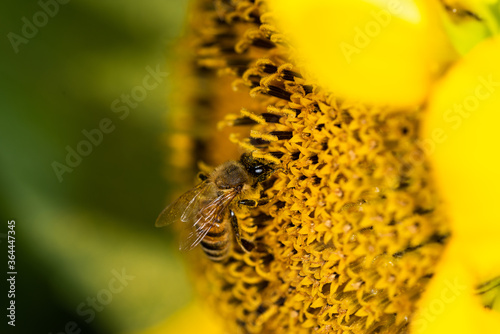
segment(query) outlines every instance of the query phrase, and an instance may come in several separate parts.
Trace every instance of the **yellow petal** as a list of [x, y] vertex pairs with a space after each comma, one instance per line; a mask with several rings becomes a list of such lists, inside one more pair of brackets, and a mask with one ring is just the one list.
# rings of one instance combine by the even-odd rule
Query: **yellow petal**
[[[425, 297], [419, 315], [414, 323], [416, 332], [437, 333], [445, 331], [495, 333], [500, 327], [500, 313], [486, 309], [481, 303], [476, 289], [482, 282], [500, 276], [500, 253], [498, 249], [500, 230], [500, 213], [498, 209], [500, 178], [498, 173], [500, 138], [497, 133], [500, 122], [500, 68], [498, 61], [500, 54], [500, 37], [480, 43], [448, 72], [432, 93], [424, 125], [421, 146], [432, 159], [435, 177], [446, 202], [453, 230], [452, 240], [440, 266], [440, 270]], [[445, 290], [449, 288], [451, 282], [462, 289], [451, 301]]]
[[136, 332], [133, 334], [163, 334], [172, 333], [195, 334], [201, 333], [208, 334], [223, 334], [224, 332], [223, 326], [220, 319], [208, 308], [203, 305], [197, 300], [186, 307], [180, 310], [165, 321], [157, 325], [143, 331]]
[[291, 41], [292, 47], [302, 61], [306, 70], [324, 86], [337, 94], [369, 103], [386, 104], [403, 107], [413, 106], [422, 103], [427, 96], [432, 83], [441, 72], [445, 64], [455, 55], [439, 22], [434, 2], [424, 0], [378, 1], [379, 0], [365, 1], [360, 0], [332, 1], [327, 0], [305, 1], [276, 0], [270, 3], [278, 23]]
[[[423, 147], [431, 157], [437, 179], [449, 207], [455, 235], [472, 241], [489, 239], [497, 241], [500, 234], [500, 210], [498, 210], [498, 203], [500, 184], [499, 166], [500, 162], [500, 138], [497, 127], [500, 123], [500, 57], [500, 38], [481, 43], [452, 68], [435, 90], [430, 101], [428, 113], [423, 132]], [[500, 256], [500, 252], [489, 252], [497, 261]]]
[[500, 326], [500, 313], [485, 308], [481, 303], [475, 289], [476, 283], [475, 273], [468, 263], [464, 263], [462, 256], [465, 250], [462, 243], [452, 239], [441, 263], [440, 270], [433, 279], [420, 303], [419, 309], [411, 326], [411, 333], [417, 334], [422, 333], [428, 334], [439, 333], [497, 333]]

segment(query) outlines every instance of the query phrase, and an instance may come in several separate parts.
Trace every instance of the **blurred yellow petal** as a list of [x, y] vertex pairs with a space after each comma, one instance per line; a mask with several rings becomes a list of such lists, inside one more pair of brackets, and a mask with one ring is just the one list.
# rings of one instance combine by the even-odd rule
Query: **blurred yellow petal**
[[271, 7], [277, 14], [276, 19], [302, 61], [301, 65], [324, 86], [344, 97], [361, 100], [367, 103], [386, 104], [401, 107], [412, 107], [423, 102], [426, 97], [435, 78], [440, 75], [444, 67], [455, 55], [440, 23], [434, 3], [430, 1], [361, 1], [297, 1], [277, 0], [271, 3]]
[[[500, 120], [500, 67], [497, 62], [500, 52], [500, 37], [481, 42], [468, 54], [452, 68], [437, 86], [430, 99], [428, 113], [423, 129], [422, 141], [427, 152], [432, 160], [436, 179], [445, 198], [453, 229], [453, 238], [446, 255], [442, 262], [440, 271], [423, 301], [420, 317], [415, 322], [415, 328], [430, 327], [437, 333], [452, 325], [462, 332], [495, 332], [500, 326], [500, 313], [486, 309], [482, 304], [476, 290], [479, 285], [500, 275], [500, 253], [497, 248], [500, 232], [500, 213], [497, 209], [500, 183], [500, 177], [498, 173], [500, 138], [497, 131]], [[463, 292], [430, 321], [425, 316], [425, 310], [429, 310], [439, 304], [438, 300], [443, 300], [445, 283], [458, 280], [463, 288]]]
[[206, 334], [224, 334], [223, 327], [217, 315], [213, 314], [211, 310], [198, 301], [194, 301], [189, 305], [174, 314], [165, 321], [157, 325], [146, 330], [134, 333], [135, 334], [169, 334], [173, 333], [192, 334], [197, 334], [201, 333]]
[[463, 257], [469, 248], [464, 249], [464, 244], [453, 238], [442, 260], [439, 271], [433, 279], [420, 303], [420, 307], [412, 324], [412, 333], [440, 334], [445, 333], [497, 333], [500, 326], [500, 316], [498, 312], [487, 309], [482, 305], [475, 289], [477, 282], [474, 271], [469, 261], [464, 261]]
[[[466, 237], [470, 240], [482, 240], [486, 238], [497, 238], [500, 234], [500, 212], [497, 208], [500, 185], [500, 178], [498, 172], [500, 138], [498, 134], [498, 124], [500, 124], [500, 65], [498, 61], [500, 54], [500, 39], [496, 38], [480, 44], [451, 69], [433, 93], [430, 103], [426, 122], [424, 125], [423, 140], [429, 142], [428, 151], [433, 160], [437, 179], [446, 198], [453, 221], [456, 237]], [[439, 138], [434, 135], [440, 133]]]

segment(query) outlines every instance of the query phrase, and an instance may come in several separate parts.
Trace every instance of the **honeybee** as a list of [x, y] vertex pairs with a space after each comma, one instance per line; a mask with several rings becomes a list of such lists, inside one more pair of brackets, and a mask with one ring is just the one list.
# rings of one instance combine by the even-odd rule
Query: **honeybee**
[[202, 182], [181, 196], [162, 211], [156, 221], [156, 227], [162, 227], [178, 221], [183, 224], [180, 245], [180, 250], [185, 251], [190, 250], [200, 244], [208, 257], [213, 261], [219, 262], [224, 260], [228, 254], [232, 240], [231, 228], [238, 243], [244, 251], [250, 251], [254, 245], [241, 237], [238, 221], [233, 209], [238, 205], [254, 207], [268, 203], [268, 199], [252, 200], [243, 198], [246, 193], [255, 189], [262, 182], [268, 179], [275, 170], [274, 164], [267, 163], [262, 160], [253, 158], [250, 154], [246, 153], [241, 156], [239, 161], [228, 161], [215, 168], [209, 175], [203, 174], [199, 175]]

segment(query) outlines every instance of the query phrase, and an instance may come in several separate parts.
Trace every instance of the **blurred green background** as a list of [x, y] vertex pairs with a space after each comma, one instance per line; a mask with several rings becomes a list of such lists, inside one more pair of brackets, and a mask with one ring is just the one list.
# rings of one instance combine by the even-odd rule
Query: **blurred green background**
[[[0, 242], [2, 253], [7, 254], [7, 220], [16, 220], [16, 328], [6, 326], [6, 317], [2, 314], [2, 333], [60, 333], [66, 330], [84, 333], [128, 333], [145, 328], [165, 319], [191, 300], [189, 286], [174, 240], [167, 232], [154, 228], [154, 221], [165, 204], [168, 187], [162, 176], [164, 172], [165, 149], [160, 137], [166, 132], [165, 115], [169, 112], [168, 99], [171, 76], [163, 78], [157, 87], [145, 90], [143, 81], [149, 73], [147, 67], [171, 74], [174, 47], [183, 30], [187, 0], [112, 1], [78, 0], [57, 2], [53, 0], [31, 1], [6, 0], [0, 3], [2, 41], [1, 46], [0, 79], [0, 157], [1, 217]], [[85, 137], [82, 131], [96, 129], [105, 117], [112, 121], [115, 130], [103, 134], [102, 141], [69, 172], [63, 173], [61, 183], [53, 167], [54, 161], [66, 165], [67, 145], [75, 150]], [[113, 111], [111, 105], [124, 94], [135, 93], [134, 107], [130, 107], [128, 116]], [[7, 286], [2, 283], [2, 308], [6, 315]], [[39, 25], [36, 33], [24, 27], [26, 20]], [[46, 11], [40, 3], [49, 4], [53, 15], [39, 14]], [[126, 273], [121, 281], [116, 279], [117, 273]], [[4, 254], [4, 273], [6, 277], [7, 258]], [[11, 40], [20, 42], [15, 47]]]

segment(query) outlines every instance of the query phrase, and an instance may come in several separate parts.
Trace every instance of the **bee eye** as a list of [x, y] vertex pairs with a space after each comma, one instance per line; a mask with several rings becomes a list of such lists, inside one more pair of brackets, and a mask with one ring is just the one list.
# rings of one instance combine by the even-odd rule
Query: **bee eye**
[[252, 171], [254, 175], [259, 175], [263, 173], [264, 171], [264, 170], [263, 166], [260, 165], [258, 166], [253, 167], [253, 171]]

